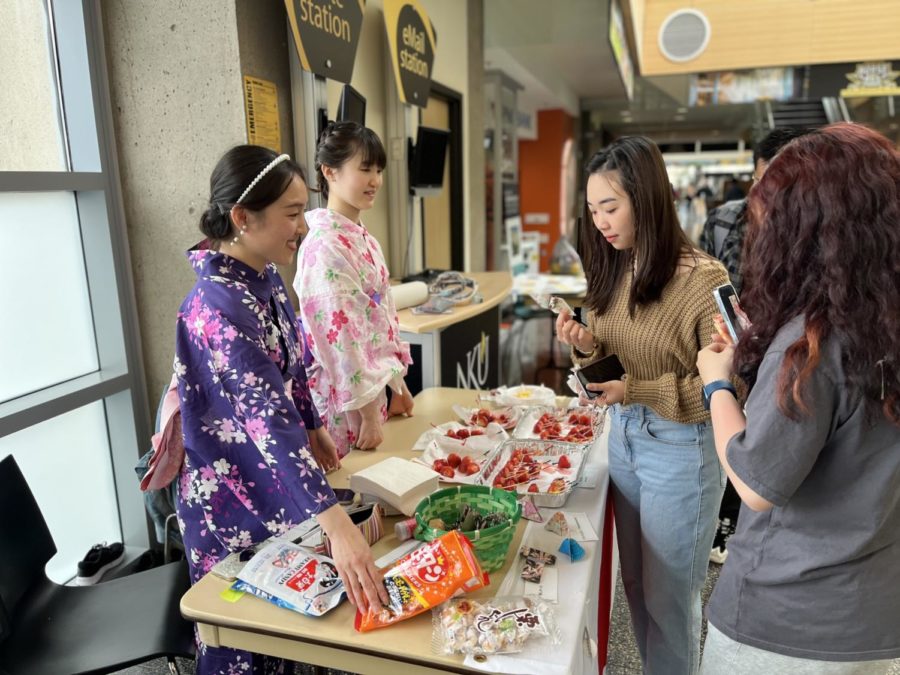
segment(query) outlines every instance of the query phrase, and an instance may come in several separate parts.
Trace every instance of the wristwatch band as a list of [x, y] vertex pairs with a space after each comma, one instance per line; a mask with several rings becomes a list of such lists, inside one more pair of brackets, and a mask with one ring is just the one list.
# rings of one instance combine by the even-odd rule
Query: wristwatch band
[[704, 406], [706, 410], [710, 410], [710, 403], [712, 394], [716, 391], [721, 390], [728, 390], [737, 400], [737, 393], [732, 383], [726, 380], [717, 380], [705, 385], [702, 389]]

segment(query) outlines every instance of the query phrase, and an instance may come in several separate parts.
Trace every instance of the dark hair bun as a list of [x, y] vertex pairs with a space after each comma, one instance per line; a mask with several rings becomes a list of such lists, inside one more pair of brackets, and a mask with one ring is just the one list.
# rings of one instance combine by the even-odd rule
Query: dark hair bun
[[232, 238], [234, 230], [229, 211], [241, 198], [241, 206], [251, 211], [260, 211], [277, 201], [295, 178], [305, 183], [305, 174], [300, 166], [288, 158], [276, 164], [265, 174], [260, 173], [278, 157], [272, 149], [254, 145], [239, 145], [228, 150], [217, 163], [210, 178], [209, 208], [201, 215], [199, 226], [202, 233], [212, 241], [221, 241]]
[[217, 241], [225, 239], [229, 237], [231, 232], [231, 223], [228, 211], [222, 213], [217, 205], [212, 204], [201, 216], [200, 221], [200, 230], [208, 239]]

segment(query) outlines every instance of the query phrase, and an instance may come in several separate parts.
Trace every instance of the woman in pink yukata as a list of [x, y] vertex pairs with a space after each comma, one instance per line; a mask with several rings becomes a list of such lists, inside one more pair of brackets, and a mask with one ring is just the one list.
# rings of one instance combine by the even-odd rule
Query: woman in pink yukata
[[306, 216], [309, 232], [301, 246], [294, 286], [299, 299], [299, 312], [312, 360], [306, 363], [312, 397], [342, 457], [353, 448], [373, 450], [383, 441], [382, 425], [391, 415], [411, 415], [414, 402], [403, 380], [411, 360], [408, 344], [400, 340], [397, 314], [390, 291], [389, 274], [380, 245], [361, 222], [361, 212], [372, 208], [381, 183], [387, 155], [376, 133], [352, 121], [329, 124], [319, 142], [316, 157], [317, 178], [320, 191], [327, 199], [327, 208], [311, 210]]
[[[351, 602], [363, 607], [388, 600], [366, 540], [341, 507], [325, 479], [324, 470], [339, 466], [336, 448], [311, 401], [303, 363], [303, 343], [283, 282], [274, 264], [290, 265], [306, 228], [303, 214], [309, 197], [302, 169], [286, 156], [258, 146], [243, 145], [231, 149], [219, 161], [212, 174], [209, 207], [201, 218], [200, 229], [208, 239], [187, 255], [198, 278], [180, 308], [177, 319], [175, 368], [184, 442], [184, 459], [179, 478], [176, 507], [193, 583], [230, 552], [243, 551], [314, 516], [332, 541], [332, 556]], [[197, 672], [201, 675], [272, 674], [285, 672], [285, 661], [243, 651], [198, 644]]]

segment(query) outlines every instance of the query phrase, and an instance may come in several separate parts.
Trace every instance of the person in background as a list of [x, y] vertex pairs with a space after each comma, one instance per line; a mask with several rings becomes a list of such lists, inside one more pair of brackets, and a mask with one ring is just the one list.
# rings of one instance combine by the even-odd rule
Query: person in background
[[[710, 398], [717, 453], [743, 502], [737, 530], [728, 545], [729, 554], [708, 606], [709, 629], [701, 671], [707, 675], [870, 674], [889, 672], [889, 660], [900, 656], [900, 313], [896, 310], [900, 275], [900, 154], [885, 137], [861, 125], [840, 123], [809, 133], [791, 142], [779, 153], [751, 193], [744, 264], [747, 291], [742, 303], [753, 324], [735, 347], [718, 338], [698, 356], [698, 366]], [[738, 373], [752, 387], [744, 412], [723, 381]]]
[[724, 479], [716, 457], [695, 359], [714, 327], [715, 305], [712, 289], [729, 281], [723, 265], [692, 247], [680, 227], [663, 158], [654, 142], [642, 137], [624, 137], [592, 157], [587, 166], [587, 210], [582, 241], [588, 292], [585, 300], [588, 328], [583, 328], [566, 313], [559, 315], [556, 326], [559, 340], [573, 346], [573, 361], [582, 366], [615, 353], [626, 370], [625, 379], [588, 385], [603, 396], [597, 400], [610, 404], [609, 466], [623, 581], [638, 647], [646, 674], [694, 674], [698, 669], [701, 622], [700, 592], [703, 587]]
[[[720, 260], [728, 271], [732, 285], [739, 297], [742, 291], [741, 255], [746, 228], [747, 199], [741, 198], [726, 203], [710, 212], [699, 238], [699, 246], [702, 250]], [[735, 530], [740, 509], [740, 499], [732, 484], [728, 480], [719, 511], [718, 526], [709, 558], [711, 562], [722, 564], [727, 557], [727, 542]], [[753, 180], [754, 185], [762, 178], [768, 165], [779, 151], [790, 141], [807, 133], [809, 129], [799, 128], [773, 129], [758, 143], [753, 152], [754, 175]]]
[[709, 205], [714, 196], [713, 190], [710, 187], [706, 179], [702, 178], [696, 190], [696, 197], [702, 199], [705, 205]]
[[390, 290], [389, 274], [380, 245], [361, 222], [361, 212], [372, 208], [382, 183], [387, 154], [377, 134], [354, 122], [330, 123], [322, 135], [315, 155], [318, 186], [328, 205], [305, 214], [310, 231], [301, 245], [294, 287], [299, 299], [299, 310], [311, 359], [306, 363], [313, 397], [342, 457], [353, 448], [373, 450], [383, 441], [382, 425], [391, 415], [412, 414], [413, 400], [403, 380], [411, 360], [408, 344], [400, 339], [397, 314]]
[[[303, 214], [309, 197], [302, 169], [286, 156], [258, 146], [242, 145], [227, 151], [212, 172], [209, 207], [201, 217], [200, 228], [208, 240], [187, 255], [198, 279], [177, 312], [175, 369], [184, 443], [184, 462], [180, 473], [176, 509], [194, 584], [230, 552], [243, 551], [314, 516], [332, 541], [332, 555], [351, 601], [360, 606], [388, 601], [366, 540], [337, 502], [322, 470], [339, 466], [336, 448], [312, 404], [302, 361], [302, 343], [283, 283], [273, 263], [290, 265], [306, 227]], [[285, 669], [283, 661], [232, 649], [211, 647], [200, 643], [196, 665], [198, 674], [279, 673]]]
[[745, 198], [745, 194], [736, 176], [734, 176], [726, 182], [723, 198], [725, 202], [739, 200]]

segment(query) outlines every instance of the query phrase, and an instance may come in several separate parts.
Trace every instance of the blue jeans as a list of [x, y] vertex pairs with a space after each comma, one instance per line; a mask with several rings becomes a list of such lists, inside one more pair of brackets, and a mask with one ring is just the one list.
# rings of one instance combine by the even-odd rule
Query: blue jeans
[[715, 450], [712, 429], [710, 423], [680, 424], [659, 416], [650, 408], [640, 405], [610, 407], [609, 464], [622, 577], [638, 647], [646, 674], [684, 675], [698, 673], [701, 618], [700, 592], [704, 585], [725, 480]]

